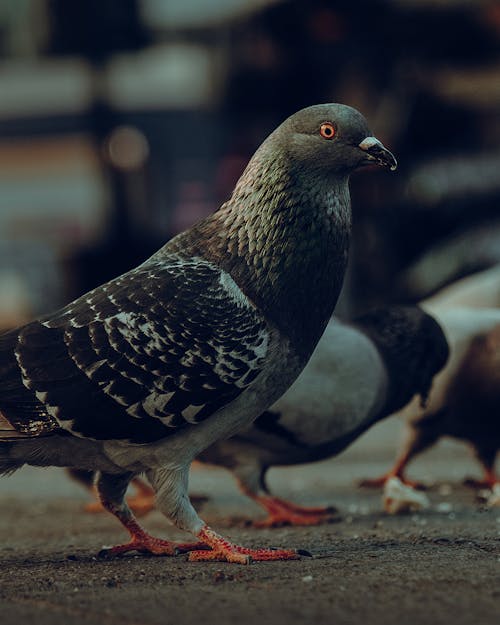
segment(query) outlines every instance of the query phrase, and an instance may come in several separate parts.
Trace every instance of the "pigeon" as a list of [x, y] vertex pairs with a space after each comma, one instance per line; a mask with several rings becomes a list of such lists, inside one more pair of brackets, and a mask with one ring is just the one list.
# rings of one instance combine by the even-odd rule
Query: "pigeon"
[[198, 459], [204, 462], [226, 467], [233, 472], [243, 492], [266, 510], [269, 516], [253, 525], [264, 527], [284, 525], [315, 525], [327, 520], [335, 510], [331, 508], [309, 508], [297, 505], [271, 495], [265, 480], [266, 471], [273, 466], [293, 465], [321, 460], [338, 454], [372, 425], [406, 404], [417, 394], [425, 403], [435, 375], [445, 365], [448, 355], [448, 345], [440, 326], [433, 318], [418, 307], [392, 307], [372, 311], [349, 323], [332, 318], [307, 366], [287, 392], [255, 421], [252, 426], [229, 439], [218, 441], [201, 453]]
[[413, 402], [395, 414], [404, 420], [407, 432], [394, 465], [384, 476], [362, 480], [361, 485], [371, 487], [383, 486], [391, 477], [396, 477], [411, 486], [418, 487], [422, 485], [405, 478], [405, 471], [410, 460], [446, 435], [469, 443], [473, 448], [484, 470], [485, 476], [483, 483], [493, 489], [498, 482], [494, 469], [495, 458], [500, 446], [500, 427], [497, 416], [500, 404], [500, 291], [498, 286], [499, 270], [497, 266], [460, 280], [446, 287], [431, 297], [421, 302], [421, 306], [438, 320], [444, 331], [450, 347], [450, 357], [445, 367], [438, 375], [425, 409]]
[[[372, 425], [390, 414], [417, 393], [425, 402], [434, 376], [444, 365], [448, 356], [448, 345], [439, 324], [418, 307], [394, 307], [372, 311], [349, 324], [333, 317], [307, 366], [289, 390], [250, 427], [228, 440], [219, 441], [203, 452], [197, 460], [230, 469], [237, 479], [241, 490], [265, 509], [269, 516], [252, 524], [257, 527], [272, 527], [284, 525], [312, 525], [327, 521], [336, 510], [332, 507], [304, 507], [271, 495], [265, 477], [268, 468], [279, 465], [293, 465], [321, 460], [338, 454]], [[146, 494], [139, 502], [141, 512], [154, 508], [154, 498]], [[141, 490], [148, 489], [143, 482]]]
[[[246, 564], [252, 560], [296, 559], [299, 555], [294, 550], [252, 549], [233, 544], [202, 522], [187, 495], [189, 463], [208, 446], [251, 423], [291, 385], [308, 361], [331, 316], [341, 287], [347, 260], [351, 215], [348, 182], [350, 172], [372, 163], [394, 170], [397, 160], [370, 132], [365, 118], [354, 108], [339, 104], [321, 104], [303, 109], [285, 120], [259, 147], [236, 185], [231, 197], [214, 213], [172, 239], [141, 265], [84, 295], [59, 310], [0, 336], [0, 473], [10, 473], [23, 465], [60, 466], [97, 472], [96, 485], [102, 505], [118, 519], [131, 536], [130, 542], [104, 550], [103, 555], [118, 555], [132, 551], [171, 556], [186, 550], [190, 561], [215, 560]], [[194, 534], [199, 542], [178, 545], [149, 535], [138, 523], [123, 498], [130, 480], [144, 472], [156, 493], [157, 507], [176, 527]]]

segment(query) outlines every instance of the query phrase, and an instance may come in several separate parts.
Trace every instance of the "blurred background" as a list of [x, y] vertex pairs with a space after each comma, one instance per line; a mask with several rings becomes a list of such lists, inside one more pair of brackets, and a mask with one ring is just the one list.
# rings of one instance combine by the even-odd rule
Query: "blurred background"
[[354, 232], [350, 267], [339, 311], [350, 316], [379, 303], [418, 300], [454, 279], [500, 262], [500, 3], [495, 0], [332, 0], [326, 1], [230, 0], [0, 0], [0, 329], [6, 328], [53, 309], [94, 286], [136, 265], [173, 235], [214, 210], [228, 195], [255, 148], [280, 121], [303, 106], [336, 100], [361, 109], [375, 133], [397, 156], [401, 166], [395, 176], [381, 171], [360, 172], [353, 177]]

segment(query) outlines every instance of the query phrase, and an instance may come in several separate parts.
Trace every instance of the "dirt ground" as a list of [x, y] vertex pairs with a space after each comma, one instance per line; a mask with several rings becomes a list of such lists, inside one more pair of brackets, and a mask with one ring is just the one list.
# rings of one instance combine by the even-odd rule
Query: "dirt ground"
[[[431, 507], [426, 511], [392, 518], [382, 512], [380, 493], [357, 489], [353, 484], [359, 477], [381, 473], [390, 463], [395, 442], [394, 424], [389, 422], [377, 427], [338, 459], [306, 467], [272, 470], [269, 481], [276, 492], [305, 504], [335, 503], [341, 513], [339, 521], [322, 527], [257, 530], [244, 525], [243, 518], [262, 515], [257, 507], [239, 494], [230, 476], [222, 470], [209, 468], [193, 471], [192, 490], [212, 497], [202, 510], [202, 517], [233, 540], [249, 546], [281, 546], [308, 549], [314, 557], [283, 563], [255, 563], [247, 567], [220, 563], [186, 563], [185, 556], [157, 558], [133, 555], [113, 560], [96, 559], [100, 547], [124, 540], [125, 535], [115, 520], [104, 514], [91, 516], [80, 511], [87, 495], [56, 469], [25, 469], [0, 482], [0, 623], [4, 625], [34, 623], [41, 625], [91, 624], [120, 625], [256, 624], [295, 625], [309, 623], [409, 625], [417, 624], [492, 625], [500, 623], [500, 508], [486, 510], [479, 504], [473, 491], [459, 485], [463, 476], [479, 473], [464, 447], [443, 444], [413, 464], [411, 475], [436, 483], [429, 492]], [[155, 535], [185, 539], [184, 535], [166, 525], [160, 514], [154, 511], [143, 522]]]

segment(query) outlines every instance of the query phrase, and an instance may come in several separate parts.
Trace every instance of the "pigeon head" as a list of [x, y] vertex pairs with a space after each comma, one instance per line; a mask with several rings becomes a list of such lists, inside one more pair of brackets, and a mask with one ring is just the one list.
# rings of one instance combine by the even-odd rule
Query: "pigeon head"
[[287, 119], [261, 144], [238, 181], [231, 196], [220, 209], [169, 244], [169, 248], [204, 257], [227, 271], [250, 300], [259, 307], [290, 340], [301, 357], [309, 358], [331, 315], [340, 291], [346, 267], [351, 225], [351, 214], [348, 178], [352, 171], [366, 164], [375, 163], [391, 168], [397, 166], [393, 155], [372, 136], [362, 115], [353, 108], [338, 104], [322, 104], [303, 109]]
[[274, 141], [278, 140], [293, 162], [310, 173], [315, 170], [325, 177], [347, 175], [354, 170], [367, 165], [376, 164], [394, 171], [397, 166], [397, 161], [391, 152], [385, 148], [381, 142], [373, 136], [363, 115], [353, 108], [345, 105], [332, 103], [310, 106], [299, 111], [287, 119], [272, 135]]
[[446, 364], [449, 354], [449, 346], [441, 327], [434, 318], [417, 306], [399, 306], [372, 311], [357, 319], [357, 324], [374, 342], [383, 358], [389, 378], [390, 411], [397, 410], [403, 407], [414, 395], [419, 394], [424, 406], [431, 389], [433, 378]]

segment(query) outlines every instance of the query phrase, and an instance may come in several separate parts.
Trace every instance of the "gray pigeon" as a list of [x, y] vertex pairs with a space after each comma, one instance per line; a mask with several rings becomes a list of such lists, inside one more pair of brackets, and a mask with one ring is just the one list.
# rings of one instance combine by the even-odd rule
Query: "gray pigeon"
[[[189, 560], [239, 561], [298, 558], [294, 551], [244, 548], [230, 543], [208, 527], [193, 509], [187, 494], [188, 471], [191, 461], [211, 444], [249, 424], [288, 388], [308, 361], [333, 311], [342, 283], [347, 258], [351, 219], [348, 179], [352, 170], [374, 163], [395, 170], [395, 157], [370, 133], [365, 118], [354, 109], [337, 103], [308, 107], [291, 116], [268, 137], [253, 156], [229, 200], [215, 213], [174, 238], [140, 266], [80, 297], [62, 309], [0, 336], [0, 473], [10, 473], [25, 464], [44, 466], [51, 465], [98, 471], [97, 486], [102, 505], [118, 518], [131, 535], [131, 542], [108, 549], [110, 555], [134, 551], [174, 555], [179, 549], [190, 551]], [[129, 480], [144, 471], [157, 494], [157, 506], [178, 528], [194, 533], [200, 542], [181, 546], [149, 536], [139, 525], [123, 499]]]
[[270, 495], [265, 479], [266, 470], [273, 466], [293, 465], [321, 460], [338, 454], [372, 425], [404, 405], [418, 393], [425, 402], [436, 373], [445, 365], [448, 355], [447, 341], [438, 323], [418, 307], [394, 307], [371, 312], [348, 324], [332, 319], [305, 369], [286, 393], [247, 429], [228, 440], [221, 440], [201, 453], [199, 460], [229, 468], [236, 477], [243, 492], [262, 506], [268, 513], [268, 517], [256, 526], [273, 526], [285, 524], [312, 525], [327, 519], [333, 510], [329, 508], [305, 508]]

